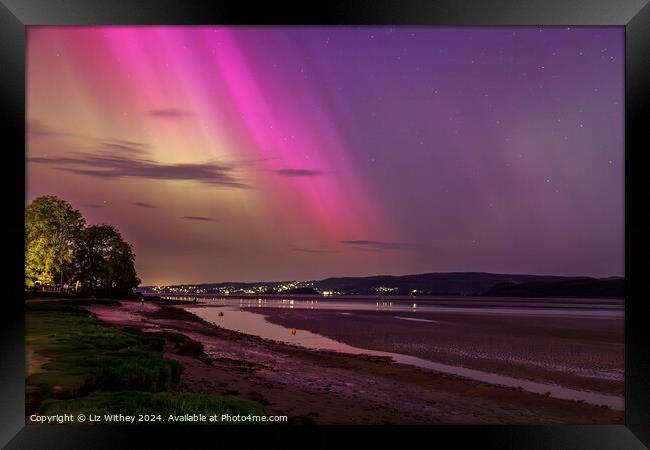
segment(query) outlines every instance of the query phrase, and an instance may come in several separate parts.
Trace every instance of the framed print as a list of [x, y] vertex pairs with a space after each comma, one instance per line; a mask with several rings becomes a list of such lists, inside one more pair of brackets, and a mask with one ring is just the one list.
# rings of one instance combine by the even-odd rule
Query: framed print
[[638, 256], [644, 238], [640, 222], [644, 114], [648, 106], [650, 9], [644, 1], [606, 2], [337, 2], [305, 6], [192, 1], [87, 2], [1, 1], [2, 97], [9, 159], [7, 213], [9, 277], [3, 332], [3, 399], [2, 444], [9, 448], [131, 447], [135, 438], [177, 447], [191, 439], [231, 439], [239, 445], [253, 438], [334, 445], [359, 433], [379, 441], [401, 443], [404, 436], [500, 448], [644, 448], [650, 442], [647, 374], [648, 362]]

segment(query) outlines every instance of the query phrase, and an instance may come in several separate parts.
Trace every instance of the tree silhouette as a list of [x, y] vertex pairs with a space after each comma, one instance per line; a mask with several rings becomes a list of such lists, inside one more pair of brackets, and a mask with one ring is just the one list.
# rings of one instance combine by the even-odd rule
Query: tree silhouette
[[81, 232], [76, 254], [76, 276], [83, 286], [92, 290], [103, 289], [110, 292], [115, 288], [120, 290], [131, 289], [139, 284], [134, 265], [135, 256], [130, 245], [124, 241], [118, 230], [110, 225], [101, 224], [87, 227]]

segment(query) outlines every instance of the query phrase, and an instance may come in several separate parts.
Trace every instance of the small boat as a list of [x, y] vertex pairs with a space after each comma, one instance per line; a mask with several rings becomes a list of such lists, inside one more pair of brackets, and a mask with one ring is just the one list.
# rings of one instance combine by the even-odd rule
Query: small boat
[[292, 328], [291, 330], [291, 334], [294, 335], [296, 335], [297, 331], [295, 328]]
[[223, 312], [219, 312], [218, 316], [222, 317], [223, 316], [224, 316]]

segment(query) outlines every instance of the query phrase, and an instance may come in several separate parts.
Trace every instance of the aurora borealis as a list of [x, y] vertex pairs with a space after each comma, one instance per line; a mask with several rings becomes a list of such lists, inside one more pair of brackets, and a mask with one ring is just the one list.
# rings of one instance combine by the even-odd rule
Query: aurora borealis
[[27, 27], [27, 200], [50, 193], [67, 200], [93, 223], [113, 223], [134, 247], [138, 272], [144, 284], [306, 279], [342, 276], [457, 271], [607, 276], [624, 274], [624, 30], [620, 27], [497, 27], [493, 28], [389, 27]]

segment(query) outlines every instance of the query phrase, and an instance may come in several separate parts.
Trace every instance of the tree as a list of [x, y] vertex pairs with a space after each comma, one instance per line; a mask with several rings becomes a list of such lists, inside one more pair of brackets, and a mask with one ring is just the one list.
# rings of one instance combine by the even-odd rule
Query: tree
[[110, 292], [114, 289], [125, 291], [138, 286], [140, 281], [137, 276], [134, 264], [135, 257], [130, 244], [124, 241], [118, 230], [113, 226], [101, 224], [87, 227], [81, 233], [75, 257], [77, 269], [77, 277], [87, 289], [96, 290], [101, 289]]
[[119, 290], [130, 290], [136, 287], [140, 284], [140, 280], [137, 276], [134, 264], [135, 257], [131, 245], [124, 241], [121, 237], [116, 243], [109, 255], [108, 260], [108, 278], [111, 288], [116, 288]]
[[43, 196], [35, 199], [27, 206], [25, 214], [26, 223], [25, 238], [25, 281], [27, 286], [31, 286], [38, 281], [45, 284], [60, 282], [80, 281], [86, 290], [97, 292], [101, 290], [110, 295], [118, 291], [126, 292], [139, 285], [140, 281], [137, 276], [134, 263], [135, 257], [131, 245], [125, 242], [118, 230], [110, 225], [96, 225], [85, 227], [85, 220], [79, 211], [73, 209], [69, 203], [54, 196]]
[[64, 273], [67, 279], [71, 274], [72, 264], [79, 236], [85, 224], [85, 218], [67, 202], [54, 196], [42, 196], [36, 198], [26, 207], [25, 216], [25, 279], [26, 285], [31, 286], [37, 281], [48, 284], [58, 281], [64, 283]]

